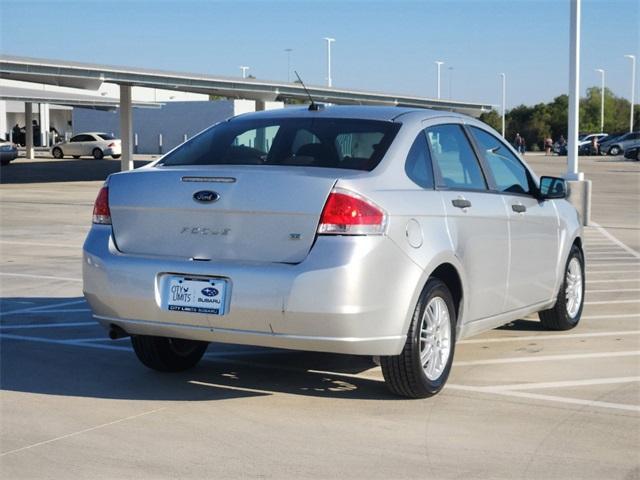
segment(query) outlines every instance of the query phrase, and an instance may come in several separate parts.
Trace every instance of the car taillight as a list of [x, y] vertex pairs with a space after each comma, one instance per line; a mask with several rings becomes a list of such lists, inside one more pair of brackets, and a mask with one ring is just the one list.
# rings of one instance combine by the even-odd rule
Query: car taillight
[[115, 147], [116, 144], [113, 142], [111, 143], [109, 143], [107, 147], [107, 148], [111, 148]]
[[105, 186], [101, 188], [97, 197], [94, 204], [93, 215], [93, 224], [111, 224], [111, 218], [109, 206], [108, 191], [108, 187]]
[[318, 234], [358, 235], [379, 234], [384, 233], [386, 222], [386, 214], [381, 208], [358, 194], [337, 188], [330, 193], [323, 210], [318, 229]]

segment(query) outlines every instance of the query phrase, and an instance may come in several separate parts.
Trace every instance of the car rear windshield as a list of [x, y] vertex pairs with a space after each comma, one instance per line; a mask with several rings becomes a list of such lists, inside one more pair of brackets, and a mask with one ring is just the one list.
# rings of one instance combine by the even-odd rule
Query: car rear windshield
[[321, 118], [276, 119], [236, 119], [220, 123], [203, 132], [165, 156], [160, 163], [167, 166], [188, 165], [275, 165], [338, 168], [370, 171], [376, 167], [386, 152], [401, 125], [388, 121]]
[[104, 140], [114, 140], [115, 138], [114, 136], [106, 133], [101, 133], [97, 135]]

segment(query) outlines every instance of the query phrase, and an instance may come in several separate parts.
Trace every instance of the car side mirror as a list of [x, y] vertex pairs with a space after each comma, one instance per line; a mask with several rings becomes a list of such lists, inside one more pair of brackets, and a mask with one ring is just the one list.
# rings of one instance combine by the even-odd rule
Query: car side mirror
[[562, 199], [567, 197], [567, 188], [565, 180], [563, 178], [547, 176], [542, 176], [540, 179], [539, 195], [542, 200], [551, 199]]

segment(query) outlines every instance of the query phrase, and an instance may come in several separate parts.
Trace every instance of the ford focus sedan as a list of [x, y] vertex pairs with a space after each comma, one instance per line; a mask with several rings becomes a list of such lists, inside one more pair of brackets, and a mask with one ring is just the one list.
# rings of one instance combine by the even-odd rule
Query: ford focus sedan
[[202, 357], [210, 341], [379, 357], [385, 381], [394, 393], [415, 399], [436, 394], [445, 384], [452, 364], [456, 341], [537, 312], [544, 327], [554, 330], [572, 329], [579, 323], [583, 307], [585, 267], [579, 219], [575, 210], [566, 200], [565, 181], [552, 177], [538, 178], [505, 141], [482, 122], [454, 113], [394, 107], [330, 107], [315, 110], [296, 108], [247, 114], [216, 124], [146, 167], [110, 176], [96, 198], [92, 227], [84, 245], [83, 266], [84, 292], [97, 320], [110, 331], [112, 339], [128, 335], [142, 364], [159, 371], [180, 371], [194, 366]]

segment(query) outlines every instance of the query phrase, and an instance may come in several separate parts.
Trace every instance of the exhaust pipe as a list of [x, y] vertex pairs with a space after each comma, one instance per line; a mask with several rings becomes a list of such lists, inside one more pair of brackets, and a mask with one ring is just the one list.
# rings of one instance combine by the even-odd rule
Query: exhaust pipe
[[122, 338], [128, 337], [129, 335], [124, 329], [117, 325], [112, 324], [109, 330], [108, 336], [109, 335], [110, 340], [116, 340]]

